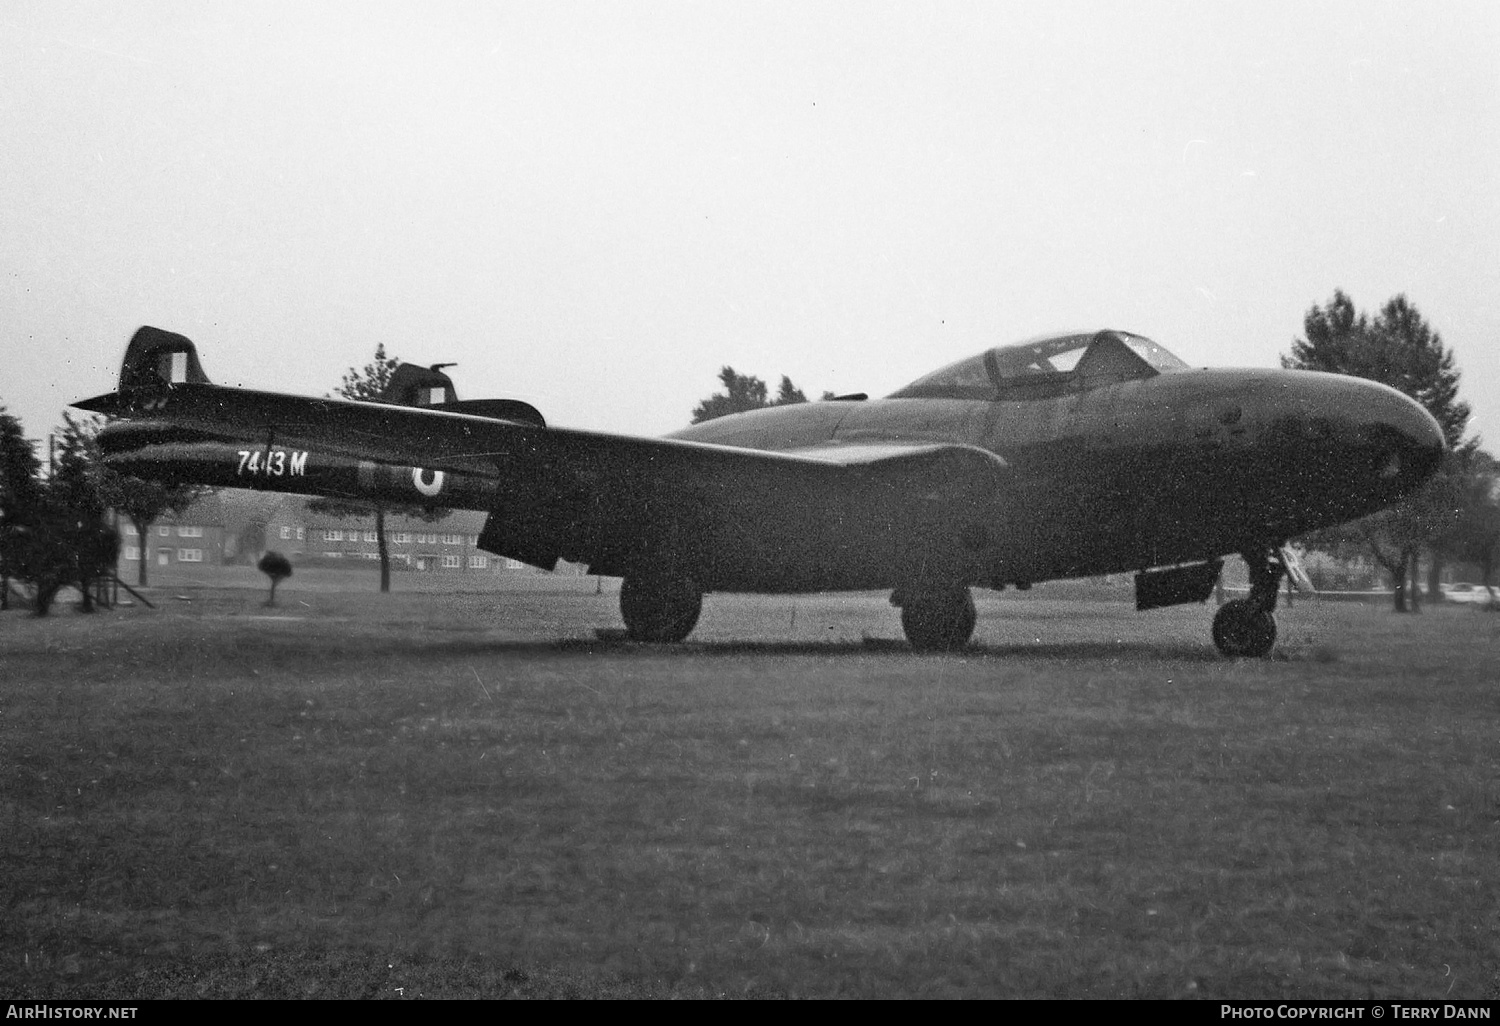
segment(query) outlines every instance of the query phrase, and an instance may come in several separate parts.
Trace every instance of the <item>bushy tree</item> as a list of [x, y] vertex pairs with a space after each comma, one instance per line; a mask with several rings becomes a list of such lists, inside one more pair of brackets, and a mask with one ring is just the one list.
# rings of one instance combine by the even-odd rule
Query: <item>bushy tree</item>
[[[378, 501], [351, 501], [329, 498], [316, 498], [308, 502], [308, 508], [315, 512], [336, 517], [373, 518], [380, 564], [380, 592], [390, 591], [390, 565], [386, 526], [387, 515], [391, 513], [413, 517], [429, 522], [440, 520], [448, 514], [449, 510], [417, 504], [403, 504]], [[375, 403], [383, 400], [392, 378], [402, 361], [397, 357], [387, 355], [383, 344], [377, 344], [373, 360], [361, 369], [349, 368], [335, 392], [339, 397]]]
[[[34, 502], [29, 509], [11, 503], [5, 534], [7, 569], [13, 576], [32, 585], [36, 615], [47, 615], [57, 594], [66, 586], [76, 585], [82, 593], [82, 610], [93, 611], [93, 590], [98, 582], [112, 576], [118, 553], [118, 536], [104, 520], [105, 507], [98, 493], [88, 439], [89, 426], [66, 416], [51, 472], [45, 479], [33, 476]], [[7, 443], [18, 470], [23, 471], [28, 462], [12, 440]], [[17, 473], [7, 484], [8, 495], [26, 489]]]
[[9, 609], [10, 581], [21, 577], [20, 569], [21, 547], [26, 535], [38, 524], [41, 500], [40, 463], [35, 451], [36, 443], [26, 438], [19, 420], [0, 406], [0, 609]]
[[276, 589], [281, 581], [292, 576], [293, 570], [290, 561], [282, 554], [273, 550], [268, 550], [263, 554], [256, 567], [270, 579], [270, 591], [268, 599], [265, 604], [269, 607], [274, 607]]
[[1460, 375], [1452, 353], [1403, 294], [1392, 298], [1373, 319], [1357, 310], [1351, 298], [1339, 289], [1325, 306], [1311, 308], [1304, 318], [1305, 339], [1294, 340], [1290, 355], [1282, 358], [1283, 367], [1347, 374], [1387, 383], [1422, 403], [1441, 425], [1449, 453], [1434, 480], [1396, 505], [1357, 522], [1323, 532], [1308, 541], [1328, 550], [1352, 538], [1360, 539], [1392, 579], [1396, 611], [1407, 611], [1409, 583], [1411, 608], [1417, 608], [1416, 570], [1419, 552], [1436, 544], [1440, 559], [1442, 539], [1454, 524], [1466, 464], [1478, 445], [1462, 438], [1471, 410], [1457, 398]]
[[788, 405], [807, 402], [806, 395], [792, 383], [788, 376], [782, 376], [776, 398], [770, 400], [767, 384], [761, 379], [752, 375], [741, 375], [728, 366], [723, 366], [718, 376], [725, 390], [710, 396], [698, 404], [692, 412], [691, 423], [697, 424], [732, 414], [770, 407]]
[[68, 570], [64, 584], [75, 584], [82, 593], [82, 607], [85, 612], [93, 612], [93, 591], [99, 580], [113, 578], [118, 552], [118, 535], [106, 520], [107, 506], [99, 487], [100, 470], [95, 439], [98, 425], [90, 420], [79, 421], [64, 413], [64, 429], [60, 432], [54, 467], [46, 486], [46, 504], [53, 531], [58, 535], [68, 556]]
[[388, 356], [382, 343], [376, 345], [373, 360], [362, 369], [348, 368], [334, 394], [347, 399], [373, 402], [382, 400], [396, 370], [402, 362], [398, 357]]
[[1473, 456], [1465, 482], [1457, 520], [1450, 531], [1446, 542], [1455, 558], [1471, 562], [1478, 568], [1482, 582], [1486, 587], [1494, 585], [1494, 575], [1500, 560], [1500, 465], [1487, 453], [1480, 451]]

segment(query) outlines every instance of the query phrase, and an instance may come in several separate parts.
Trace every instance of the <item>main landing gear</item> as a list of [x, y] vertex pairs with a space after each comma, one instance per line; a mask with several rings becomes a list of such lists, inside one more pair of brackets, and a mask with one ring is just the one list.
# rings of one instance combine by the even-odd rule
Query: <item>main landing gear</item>
[[1279, 547], [1243, 552], [1249, 573], [1250, 591], [1247, 598], [1229, 601], [1220, 607], [1213, 620], [1212, 634], [1215, 645], [1224, 655], [1232, 657], [1263, 657], [1269, 653], [1275, 641], [1277, 632], [1274, 614], [1281, 580], [1287, 570]]
[[951, 651], [961, 648], [968, 643], [976, 623], [976, 610], [969, 588], [965, 586], [919, 590], [897, 589], [891, 597], [891, 604], [900, 607], [903, 630], [914, 650], [921, 651]]
[[620, 591], [620, 607], [628, 638], [633, 641], [663, 643], [680, 643], [691, 633], [700, 615], [702, 606], [702, 590], [691, 580], [681, 577], [638, 575], [624, 577]]

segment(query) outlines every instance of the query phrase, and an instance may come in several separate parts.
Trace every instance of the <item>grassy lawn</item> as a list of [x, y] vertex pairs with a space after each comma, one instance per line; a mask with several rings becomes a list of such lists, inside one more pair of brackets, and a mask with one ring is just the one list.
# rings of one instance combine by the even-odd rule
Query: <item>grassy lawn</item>
[[352, 592], [293, 577], [269, 611], [256, 590], [167, 580], [151, 592], [158, 609], [0, 616], [0, 997], [323, 996], [801, 996], [1500, 997], [1500, 616], [1448, 607], [1402, 618], [1377, 607], [1303, 601], [1281, 614], [1282, 640], [1271, 660], [1229, 662], [1213, 653], [1203, 606], [1138, 614], [1127, 604], [1046, 585], [1026, 596], [982, 594], [975, 646], [958, 656], [916, 656], [902, 647], [896, 613], [879, 596], [711, 597], [693, 642], [673, 649], [596, 640], [593, 629], [619, 626], [612, 587], [545, 577], [486, 593]]

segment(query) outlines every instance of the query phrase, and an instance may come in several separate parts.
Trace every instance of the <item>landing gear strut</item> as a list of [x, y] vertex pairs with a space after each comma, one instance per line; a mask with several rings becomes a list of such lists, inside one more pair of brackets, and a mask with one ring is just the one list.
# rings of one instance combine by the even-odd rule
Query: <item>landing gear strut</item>
[[700, 615], [702, 604], [702, 590], [688, 578], [637, 575], [624, 577], [620, 592], [620, 607], [628, 638], [634, 641], [664, 643], [680, 643], [691, 633]]
[[969, 587], [922, 590], [899, 589], [892, 595], [891, 603], [901, 607], [903, 631], [914, 650], [921, 651], [951, 651], [961, 648], [968, 643], [976, 622], [976, 611]]
[[1269, 653], [1275, 641], [1277, 632], [1274, 615], [1281, 579], [1288, 572], [1278, 547], [1242, 552], [1249, 572], [1250, 590], [1248, 598], [1229, 601], [1221, 606], [1213, 619], [1212, 634], [1215, 645], [1224, 655], [1232, 657], [1263, 657]]

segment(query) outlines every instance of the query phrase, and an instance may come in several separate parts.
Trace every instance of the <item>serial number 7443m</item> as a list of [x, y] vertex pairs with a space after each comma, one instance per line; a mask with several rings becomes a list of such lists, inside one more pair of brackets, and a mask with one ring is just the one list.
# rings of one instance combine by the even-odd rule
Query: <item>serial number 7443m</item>
[[309, 453], [305, 451], [275, 449], [263, 450], [238, 450], [240, 460], [237, 471], [237, 476], [259, 476], [270, 477], [293, 476], [304, 476]]

